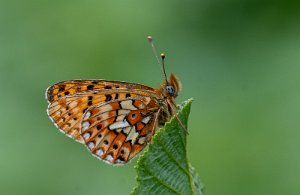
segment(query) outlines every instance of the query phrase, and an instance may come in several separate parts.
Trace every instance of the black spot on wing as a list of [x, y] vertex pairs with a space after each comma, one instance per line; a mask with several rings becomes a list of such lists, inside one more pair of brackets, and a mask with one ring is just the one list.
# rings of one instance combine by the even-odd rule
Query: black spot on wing
[[95, 85], [88, 85], [87, 88], [87, 90], [93, 90], [94, 86]]
[[105, 95], [106, 97], [105, 101], [109, 101], [112, 100], [112, 96], [109, 94]]
[[65, 90], [65, 85], [61, 85], [60, 84], [59, 89], [60, 92]]

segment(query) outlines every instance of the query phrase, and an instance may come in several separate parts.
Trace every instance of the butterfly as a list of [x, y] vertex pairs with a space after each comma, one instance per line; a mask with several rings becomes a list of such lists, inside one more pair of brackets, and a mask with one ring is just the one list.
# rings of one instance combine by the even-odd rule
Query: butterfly
[[87, 146], [88, 150], [96, 157], [110, 164], [119, 165], [125, 164], [132, 159], [149, 144], [156, 130], [173, 116], [176, 115], [176, 104], [175, 100], [181, 88], [181, 84], [173, 73], [167, 79], [164, 66], [164, 54], [162, 54], [162, 65], [165, 81], [157, 88], [149, 87], [145, 85], [119, 81], [101, 80], [72, 80], [59, 82], [47, 88], [46, 93], [46, 98], [49, 104], [47, 110], [48, 115], [52, 121], [61, 132], [81, 143]]

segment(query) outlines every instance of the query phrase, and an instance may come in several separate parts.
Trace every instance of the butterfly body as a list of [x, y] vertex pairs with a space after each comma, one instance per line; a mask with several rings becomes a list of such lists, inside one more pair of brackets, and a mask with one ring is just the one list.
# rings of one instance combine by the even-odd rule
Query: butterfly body
[[172, 116], [176, 114], [176, 107], [175, 100], [180, 89], [180, 83], [172, 73], [170, 78], [163, 83], [159, 88], [155, 89], [144, 85], [125, 82], [102, 80], [78, 80], [64, 81], [53, 85], [48, 88], [46, 92], [46, 98], [49, 104], [47, 111], [50, 118], [60, 131], [79, 142], [85, 144], [91, 153], [98, 158], [110, 164], [125, 164], [142, 151], [151, 140], [158, 126], [163, 125]]

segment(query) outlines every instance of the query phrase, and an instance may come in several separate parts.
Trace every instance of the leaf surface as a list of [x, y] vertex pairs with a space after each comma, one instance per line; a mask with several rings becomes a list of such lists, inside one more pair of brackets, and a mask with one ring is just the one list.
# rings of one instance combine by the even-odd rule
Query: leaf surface
[[[170, 121], [166, 123], [164, 127], [159, 130], [153, 138], [152, 142], [149, 147], [140, 157], [136, 166], [137, 174], [137, 185], [131, 194], [165, 194], [198, 194], [202, 195], [202, 187], [197, 174], [194, 169], [190, 165], [187, 159], [186, 142], [186, 138], [187, 134], [176, 118], [174, 116]], [[192, 101], [190, 98], [179, 107], [178, 117], [184, 126], [187, 127], [188, 116], [189, 116]]]

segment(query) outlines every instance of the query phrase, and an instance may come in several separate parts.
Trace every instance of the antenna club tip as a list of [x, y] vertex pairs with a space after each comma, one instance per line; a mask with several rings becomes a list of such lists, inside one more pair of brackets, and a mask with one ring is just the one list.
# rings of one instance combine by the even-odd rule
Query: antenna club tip
[[163, 53], [161, 53], [161, 58], [164, 59], [165, 58], [165, 54]]
[[149, 41], [151, 44], [153, 40], [152, 36], [147, 36], [148, 41]]

